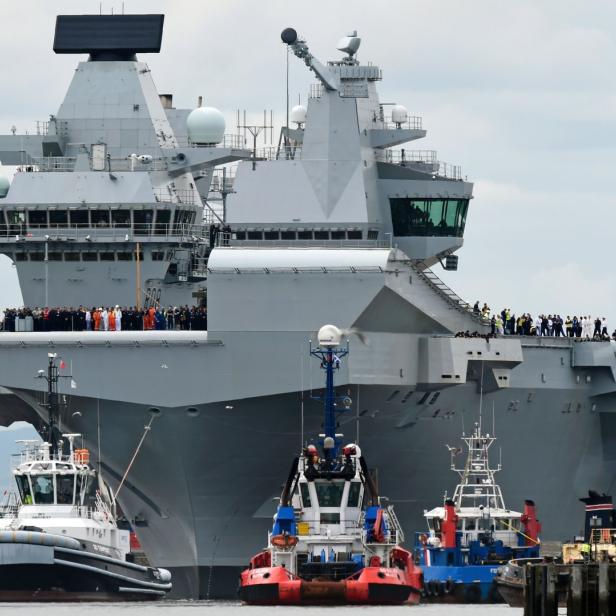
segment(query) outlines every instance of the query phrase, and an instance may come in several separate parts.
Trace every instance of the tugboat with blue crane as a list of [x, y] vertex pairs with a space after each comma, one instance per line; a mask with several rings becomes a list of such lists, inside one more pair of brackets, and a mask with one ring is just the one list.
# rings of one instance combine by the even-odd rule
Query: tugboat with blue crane
[[470, 437], [463, 434], [462, 439], [468, 451], [466, 462], [463, 468], [457, 467], [455, 457], [463, 452], [461, 448], [449, 447], [451, 455], [451, 469], [461, 476], [452, 498], [445, 496], [444, 504], [424, 513], [428, 526], [428, 532], [416, 532], [414, 554], [424, 573], [424, 593], [427, 601], [459, 603], [501, 603], [502, 599], [496, 586], [495, 579], [499, 567], [512, 559], [539, 557], [541, 526], [536, 516], [536, 508], [533, 501], [526, 499], [523, 513], [507, 510], [500, 487], [495, 481], [495, 473], [501, 470], [500, 464], [495, 468], [490, 467], [489, 452], [497, 437], [482, 433], [481, 424], [477, 422]]
[[249, 567], [241, 573], [239, 595], [246, 604], [276, 605], [281, 604], [388, 604], [419, 603], [422, 584], [422, 570], [414, 564], [412, 554], [400, 546], [405, 539], [392, 506], [382, 507], [377, 489], [359, 445], [354, 443], [343, 446], [343, 435], [336, 432], [336, 413], [350, 409], [351, 403], [347, 396], [337, 396], [334, 386], [334, 375], [349, 350], [342, 342], [343, 332], [335, 326], [325, 325], [318, 332], [318, 348], [310, 348], [310, 354], [318, 359], [326, 375], [326, 387], [322, 400], [324, 404], [324, 433], [319, 435], [318, 445], [308, 444], [294, 460], [282, 493], [266, 548], [251, 559]]

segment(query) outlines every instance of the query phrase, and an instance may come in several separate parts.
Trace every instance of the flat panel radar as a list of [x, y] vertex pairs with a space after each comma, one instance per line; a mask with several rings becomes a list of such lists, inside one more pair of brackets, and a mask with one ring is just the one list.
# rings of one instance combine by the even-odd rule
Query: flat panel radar
[[53, 51], [59, 54], [74, 54], [89, 53], [93, 59], [132, 59], [136, 53], [159, 53], [161, 48], [164, 14], [144, 14], [140, 15], [57, 15]]

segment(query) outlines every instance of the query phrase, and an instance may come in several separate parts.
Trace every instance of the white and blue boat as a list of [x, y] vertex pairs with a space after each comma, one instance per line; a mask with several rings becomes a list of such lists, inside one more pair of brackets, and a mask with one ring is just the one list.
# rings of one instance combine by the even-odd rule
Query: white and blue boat
[[500, 464], [495, 468], [490, 467], [489, 452], [497, 437], [482, 433], [479, 422], [470, 436], [461, 436], [468, 453], [463, 469], [457, 466], [456, 457], [464, 451], [459, 448], [449, 447], [451, 455], [451, 469], [461, 476], [452, 498], [445, 495], [443, 505], [424, 512], [429, 531], [416, 533], [414, 550], [416, 561], [423, 569], [426, 600], [458, 603], [497, 603], [502, 601], [494, 581], [499, 566], [514, 558], [531, 558], [539, 556], [541, 526], [536, 517], [535, 503], [530, 500], [526, 500], [523, 513], [507, 509], [499, 486], [495, 480], [495, 473], [501, 470]]

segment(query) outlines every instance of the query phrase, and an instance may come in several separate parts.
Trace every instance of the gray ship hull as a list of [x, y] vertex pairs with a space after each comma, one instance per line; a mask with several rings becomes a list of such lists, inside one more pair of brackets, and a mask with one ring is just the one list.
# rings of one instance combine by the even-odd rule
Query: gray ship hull
[[[171, 569], [175, 573], [174, 590], [180, 596], [215, 598], [234, 596], [239, 569], [263, 546], [286, 470], [301, 444], [301, 392], [191, 406], [161, 406], [118, 500], [136, 523], [137, 534], [153, 564]], [[565, 539], [580, 531], [583, 513], [578, 498], [590, 488], [609, 491], [614, 485], [616, 424], [609, 413], [601, 413], [584, 386], [552, 387], [542, 383], [550, 366], [558, 369], [565, 346], [550, 348], [527, 348], [524, 363], [514, 370], [510, 389], [483, 395], [482, 421], [500, 436], [503, 470], [499, 477], [507, 505], [518, 510], [526, 497], [536, 500], [546, 539]], [[457, 477], [449, 470], [449, 455], [445, 444], [458, 445], [461, 433], [479, 419], [479, 392], [476, 383], [428, 392], [389, 386], [349, 386], [350, 394], [360, 401], [359, 440], [370, 466], [376, 470], [381, 494], [391, 499], [410, 542], [413, 531], [424, 529], [423, 511], [441, 502], [445, 491], [452, 492]], [[113, 486], [120, 479], [151, 414], [150, 406], [110, 400], [71, 396], [62, 428], [87, 434], [87, 445], [96, 453], [99, 429], [103, 471]], [[304, 392], [304, 439], [320, 431], [321, 408]], [[340, 428], [350, 442], [356, 440], [357, 422], [354, 415], [342, 419]], [[32, 402], [31, 392], [21, 390], [16, 393]]]

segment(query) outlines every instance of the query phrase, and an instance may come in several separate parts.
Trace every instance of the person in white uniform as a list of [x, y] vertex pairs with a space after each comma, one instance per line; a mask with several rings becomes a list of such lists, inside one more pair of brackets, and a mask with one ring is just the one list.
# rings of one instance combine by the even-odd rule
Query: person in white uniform
[[108, 331], [109, 327], [109, 316], [108, 312], [106, 308], [103, 308], [101, 314], [102, 319], [103, 323], [103, 329], [104, 331]]
[[115, 325], [116, 331], [121, 331], [121, 326], [122, 312], [119, 306], [120, 305], [116, 305], [114, 310], [115, 316]]

